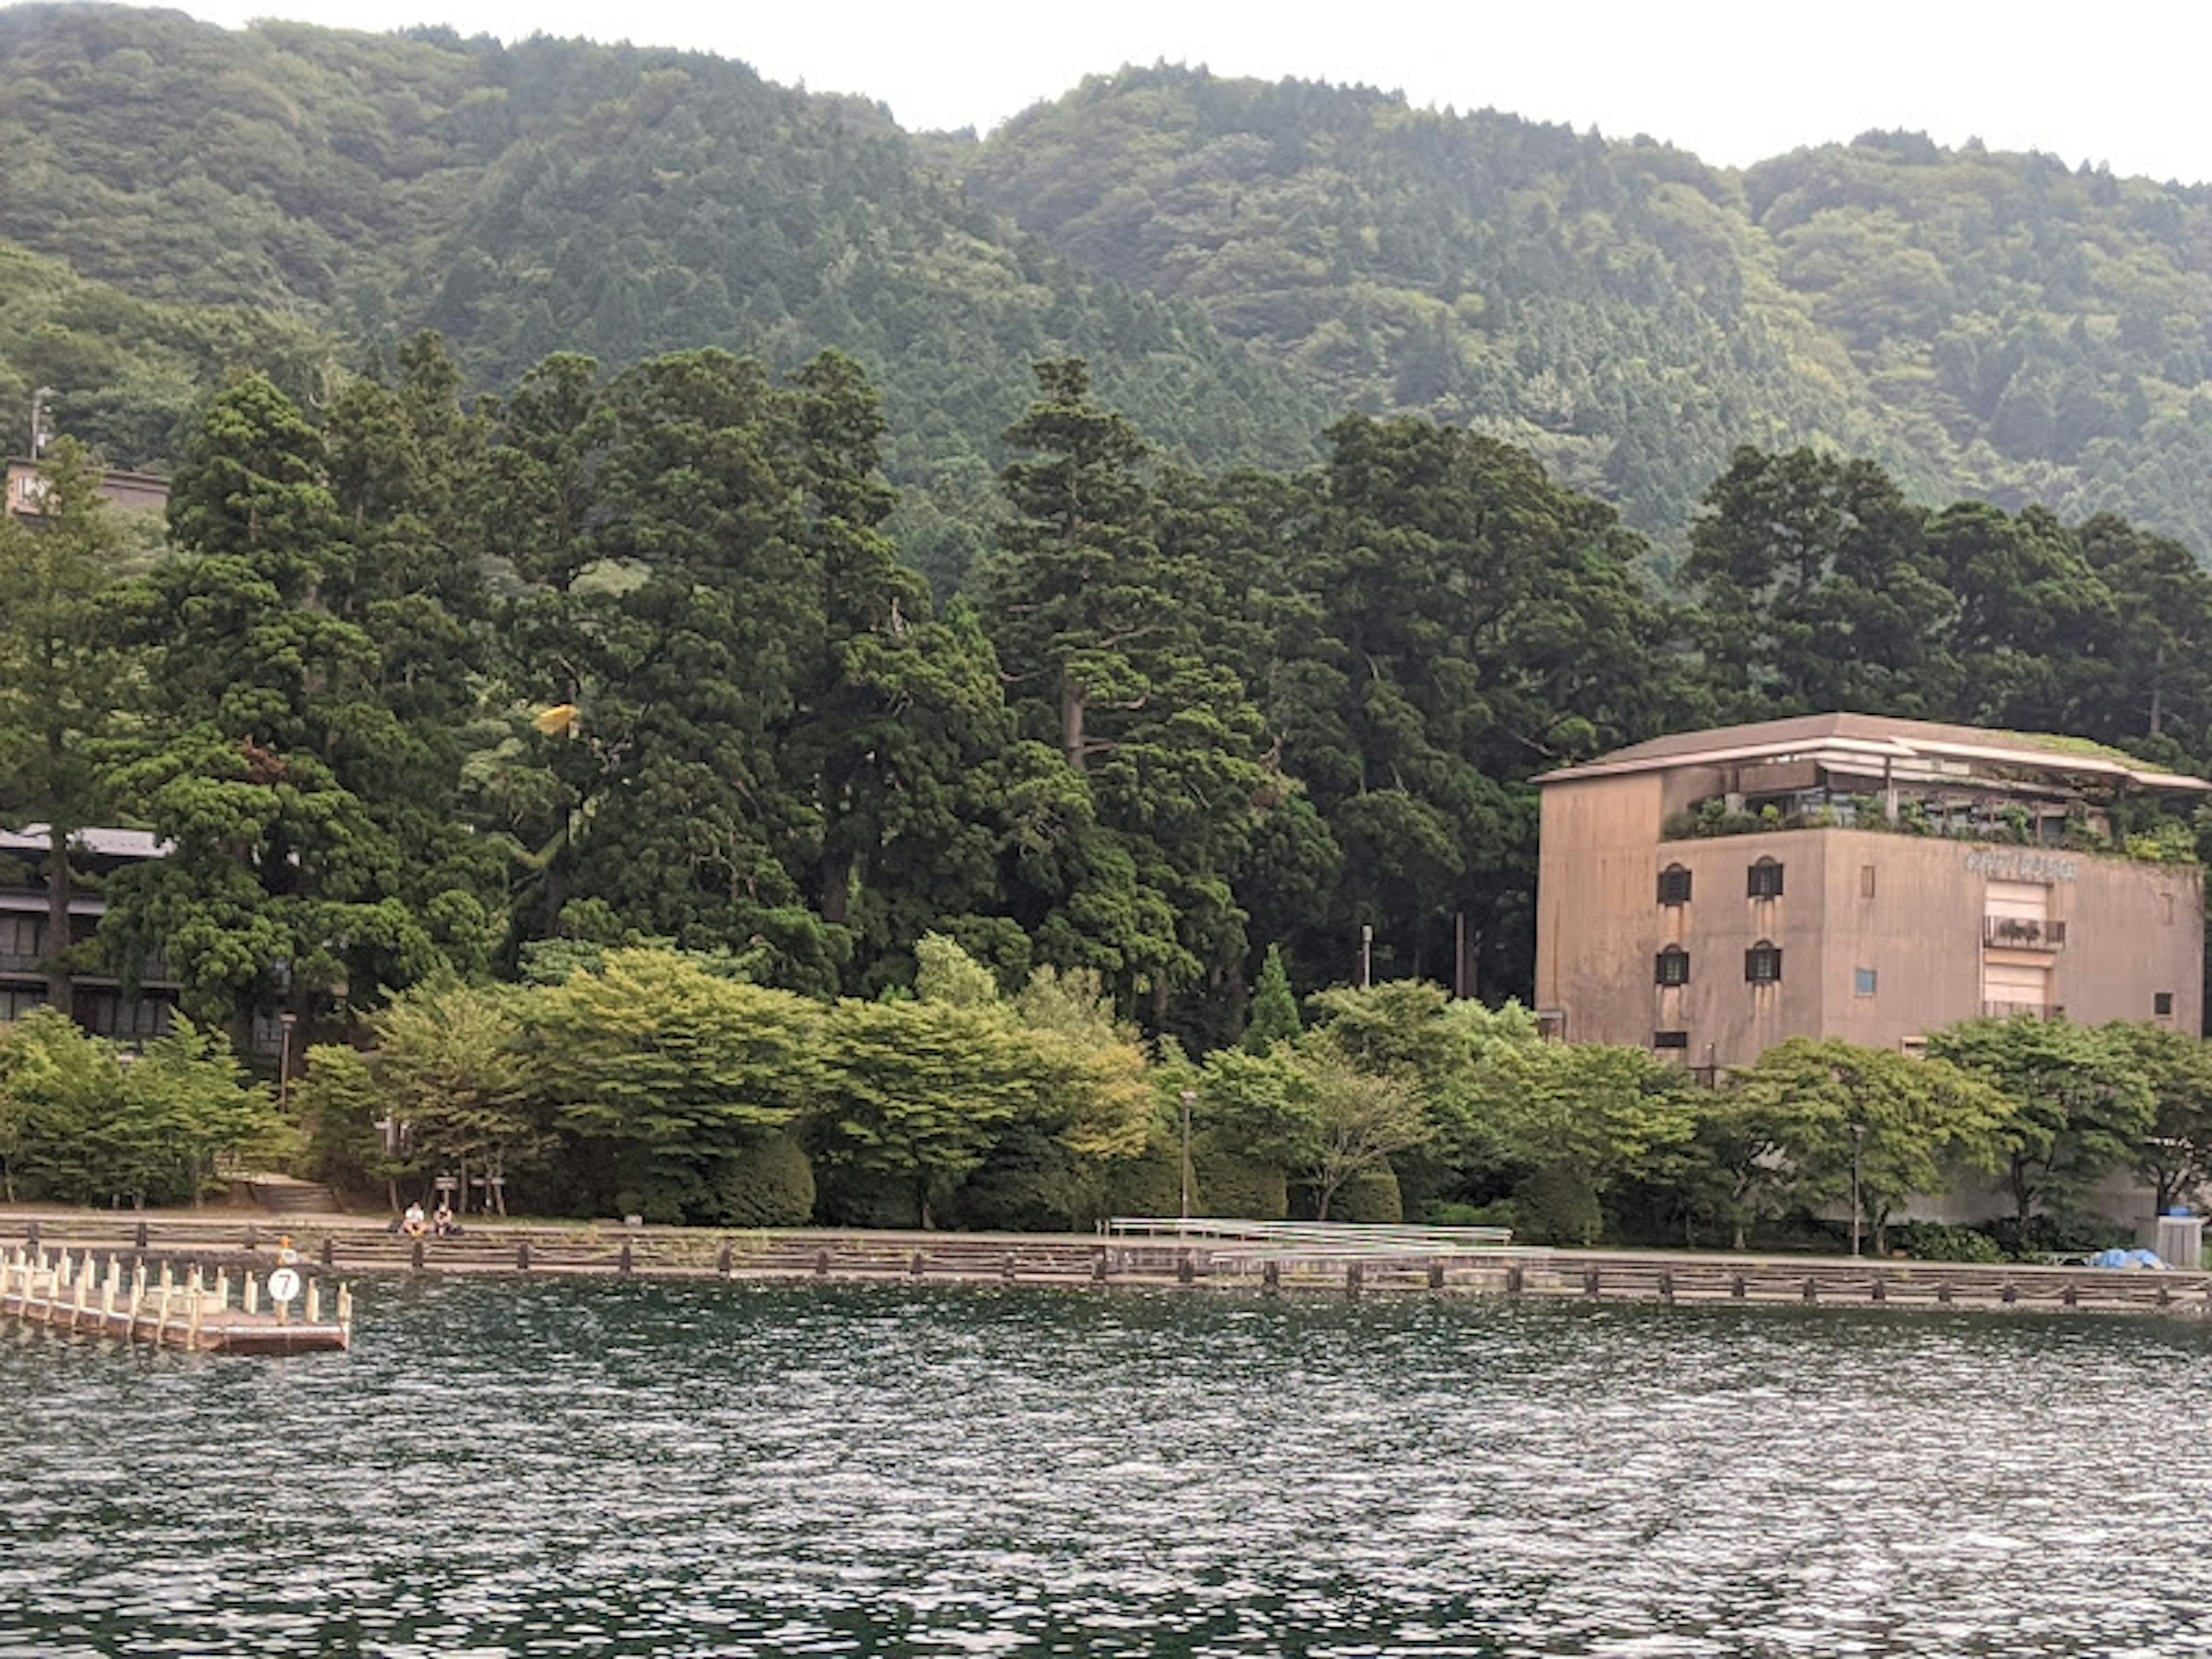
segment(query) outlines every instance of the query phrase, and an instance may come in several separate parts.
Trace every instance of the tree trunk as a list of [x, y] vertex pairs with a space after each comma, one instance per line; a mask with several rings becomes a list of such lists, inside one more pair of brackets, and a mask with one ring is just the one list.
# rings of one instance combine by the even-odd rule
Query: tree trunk
[[1085, 771], [1085, 732], [1086, 710], [1085, 695], [1080, 687], [1063, 677], [1061, 690], [1061, 719], [1063, 753], [1073, 770]]
[[848, 919], [851, 887], [852, 858], [848, 852], [826, 853], [821, 862], [817, 906], [823, 921], [830, 925], [842, 925]]
[[59, 1012], [74, 1018], [74, 982], [66, 964], [66, 954], [70, 945], [69, 840], [68, 828], [58, 823], [49, 825], [46, 878], [47, 895], [45, 945], [48, 1002]]

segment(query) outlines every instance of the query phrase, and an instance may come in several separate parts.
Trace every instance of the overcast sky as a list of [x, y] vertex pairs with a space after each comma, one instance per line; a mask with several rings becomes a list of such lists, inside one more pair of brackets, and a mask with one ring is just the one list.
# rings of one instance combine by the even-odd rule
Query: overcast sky
[[428, 21], [510, 39], [537, 32], [694, 47], [744, 60], [771, 80], [878, 99], [908, 128], [989, 127], [1096, 72], [1162, 60], [1269, 78], [1289, 75], [1402, 89], [1419, 104], [1498, 109], [1624, 137], [1645, 132], [1734, 166], [1876, 127], [1921, 129], [1950, 146], [1978, 136], [1993, 149], [2035, 149], [2161, 179], [2212, 181], [2212, 122], [2203, 114], [2212, 9], [2196, 0], [2122, 0], [2061, 9], [2040, 0], [1855, 0], [1849, 5], [1793, 5], [1784, 0], [1474, 0], [1250, 3], [1249, 0], [806, 0], [757, 6], [657, 0], [179, 0], [185, 11], [233, 26], [262, 15], [379, 30]]

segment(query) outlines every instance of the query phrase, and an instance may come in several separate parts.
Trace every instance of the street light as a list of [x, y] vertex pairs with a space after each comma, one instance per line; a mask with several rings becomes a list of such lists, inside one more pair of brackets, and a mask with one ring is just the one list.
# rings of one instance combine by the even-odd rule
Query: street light
[[1191, 1155], [1191, 1116], [1195, 1097], [1195, 1090], [1187, 1087], [1181, 1091], [1182, 1116], [1181, 1216], [1187, 1220], [1191, 1216], [1193, 1175]]
[[1850, 1125], [1854, 1139], [1851, 1185], [1851, 1238], [1850, 1253], [1854, 1259], [1861, 1255], [1862, 1228], [1862, 1203], [1861, 1197], [1863, 1153], [1865, 1126], [1858, 1121]]
[[1190, 1221], [1190, 1106], [1200, 1095], [1196, 1088], [1187, 1088], [1183, 1092], [1183, 1221]]
[[279, 1081], [280, 1091], [280, 1110], [289, 1113], [289, 1059], [294, 1030], [297, 1017], [294, 1011], [285, 1010], [278, 1014], [280, 1031]]

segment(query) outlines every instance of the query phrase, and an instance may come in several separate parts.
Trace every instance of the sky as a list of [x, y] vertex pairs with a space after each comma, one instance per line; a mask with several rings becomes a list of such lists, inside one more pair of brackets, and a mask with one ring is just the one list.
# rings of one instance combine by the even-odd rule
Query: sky
[[1028, 106], [1127, 63], [1203, 64], [1222, 76], [1298, 76], [1401, 90], [1418, 105], [1487, 107], [1621, 137], [1646, 133], [1732, 167], [1877, 128], [1918, 129], [1951, 147], [1978, 137], [1993, 149], [2035, 149], [2161, 179], [2212, 182], [2212, 124], [2201, 114], [2212, 9], [2189, 0], [2122, 0], [2061, 9], [2043, 0], [1853, 0], [1849, 5], [1791, 5], [1788, 0], [1462, 0], [1451, 3], [1216, 0], [819, 0], [767, 5], [675, 0], [179, 0], [191, 14], [233, 27], [264, 15], [373, 30], [432, 21], [511, 40], [538, 32], [705, 50], [746, 62], [770, 80], [881, 100], [908, 129], [991, 128]]

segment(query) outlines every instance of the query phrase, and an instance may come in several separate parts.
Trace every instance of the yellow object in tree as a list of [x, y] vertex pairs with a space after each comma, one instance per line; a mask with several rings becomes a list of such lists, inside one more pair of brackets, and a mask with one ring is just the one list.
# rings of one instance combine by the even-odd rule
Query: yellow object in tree
[[547, 736], [568, 734], [574, 730], [580, 713], [577, 706], [572, 703], [564, 703], [544, 710], [533, 719], [533, 726], [538, 732]]

